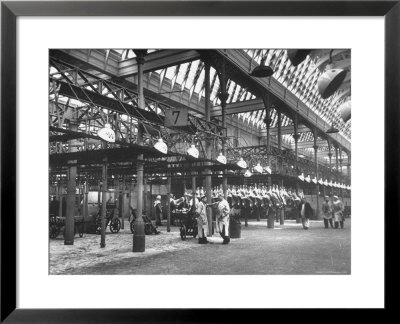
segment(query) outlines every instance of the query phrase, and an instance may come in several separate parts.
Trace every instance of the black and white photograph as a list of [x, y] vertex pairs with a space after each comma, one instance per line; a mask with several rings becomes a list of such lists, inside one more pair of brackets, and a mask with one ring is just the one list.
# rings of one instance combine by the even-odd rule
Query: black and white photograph
[[48, 54], [48, 154], [48, 205], [49, 275], [352, 275], [351, 248], [352, 205], [351, 160], [351, 84], [352, 49], [346, 48], [154, 49], [134, 48], [50, 48]]

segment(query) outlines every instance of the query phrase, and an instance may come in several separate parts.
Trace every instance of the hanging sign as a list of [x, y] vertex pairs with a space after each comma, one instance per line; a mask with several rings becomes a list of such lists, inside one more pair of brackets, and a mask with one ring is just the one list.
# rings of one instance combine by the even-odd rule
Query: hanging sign
[[165, 117], [164, 126], [168, 127], [175, 126], [188, 126], [188, 109], [184, 108], [177, 108], [173, 109], [167, 110], [165, 112]]

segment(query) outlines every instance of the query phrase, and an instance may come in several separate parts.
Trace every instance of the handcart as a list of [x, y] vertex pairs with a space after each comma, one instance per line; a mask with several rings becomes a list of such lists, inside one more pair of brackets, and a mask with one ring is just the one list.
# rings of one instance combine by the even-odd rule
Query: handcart
[[[145, 226], [144, 230], [146, 235], [157, 234], [161, 233], [158, 231], [156, 226], [154, 226], [150, 218], [146, 215], [146, 211], [143, 211], [142, 214], [142, 218], [145, 224]], [[134, 231], [134, 225], [136, 218], [136, 209], [133, 209], [131, 206], [130, 208], [131, 213], [130, 228], [130, 229], [133, 235]]]
[[197, 224], [196, 213], [191, 211], [182, 211], [175, 214], [178, 226], [180, 227], [180, 235], [182, 240], [186, 240], [187, 235], [188, 236], [193, 236], [195, 239], [198, 233], [198, 228]]
[[[121, 222], [118, 218], [114, 217], [114, 212], [116, 208], [116, 204], [113, 204], [109, 203], [107, 204], [106, 205], [106, 223], [105, 228], [107, 228], [108, 224], [111, 232], [112, 233], [117, 233], [120, 231], [121, 227]], [[101, 232], [101, 205], [95, 220], [96, 226], [96, 234], [100, 234]]]
[[[63, 228], [63, 235], [65, 238], [65, 223], [66, 217], [51, 215], [50, 214], [49, 221], [49, 237], [53, 239], [55, 239], [60, 233]], [[74, 236], [77, 232], [79, 234], [79, 238], [83, 236], [83, 230], [84, 220], [82, 216], [74, 216]]]

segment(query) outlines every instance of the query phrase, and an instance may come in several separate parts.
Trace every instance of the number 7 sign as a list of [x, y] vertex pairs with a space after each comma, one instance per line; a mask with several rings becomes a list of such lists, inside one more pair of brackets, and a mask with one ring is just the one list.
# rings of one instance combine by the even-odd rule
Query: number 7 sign
[[174, 109], [166, 110], [165, 115], [164, 127], [165, 126], [187, 126], [188, 124], [188, 110], [184, 108], [176, 108]]

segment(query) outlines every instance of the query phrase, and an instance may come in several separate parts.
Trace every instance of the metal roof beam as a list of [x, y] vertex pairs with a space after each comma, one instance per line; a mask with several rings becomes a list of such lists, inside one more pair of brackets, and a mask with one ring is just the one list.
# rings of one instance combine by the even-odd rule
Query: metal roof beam
[[[226, 115], [235, 114], [248, 112], [255, 111], [265, 109], [265, 106], [262, 99], [251, 99], [253, 100], [249, 100], [238, 102], [227, 104], [226, 109]], [[222, 111], [220, 106], [216, 106], [211, 108], [211, 116], [214, 117], [218, 117], [222, 115]]]
[[[193, 50], [171, 50], [162, 50], [150, 53], [146, 55], [144, 65], [143, 67], [144, 73], [151, 72], [161, 69], [185, 63], [199, 59], [200, 55], [197, 51]], [[138, 72], [138, 66], [135, 58], [132, 58], [118, 62], [119, 77], [126, 77], [136, 75]]]
[[[263, 91], [267, 91], [280, 100], [290, 112], [297, 113], [303, 123], [308, 126], [316, 129], [318, 133], [331, 140], [342, 147], [347, 151], [351, 151], [351, 143], [340, 134], [326, 134], [324, 131], [330, 127], [323, 119], [310, 109], [307, 105], [302, 102], [282, 84], [272, 77], [268, 78], [255, 78], [248, 75], [248, 68], [252, 60], [247, 53], [241, 50], [232, 49], [228, 51], [220, 50], [214, 50], [217, 54], [226, 59], [231, 68], [235, 69], [241, 72], [242, 75], [246, 75]], [[240, 84], [240, 80], [236, 80], [232, 75], [232, 79]]]
[[[281, 134], [284, 135], [289, 135], [294, 134], [294, 125], [289, 125], [291, 126], [282, 126], [281, 129]], [[307, 126], [303, 125], [298, 125], [298, 127], [297, 132], [300, 133], [306, 132], [310, 132], [310, 130]], [[276, 127], [274, 128], [270, 128], [270, 135], [274, 136], [277, 135], [278, 135], [278, 128]], [[268, 130], [264, 129], [261, 132], [262, 137], [267, 135], [267, 131]]]

